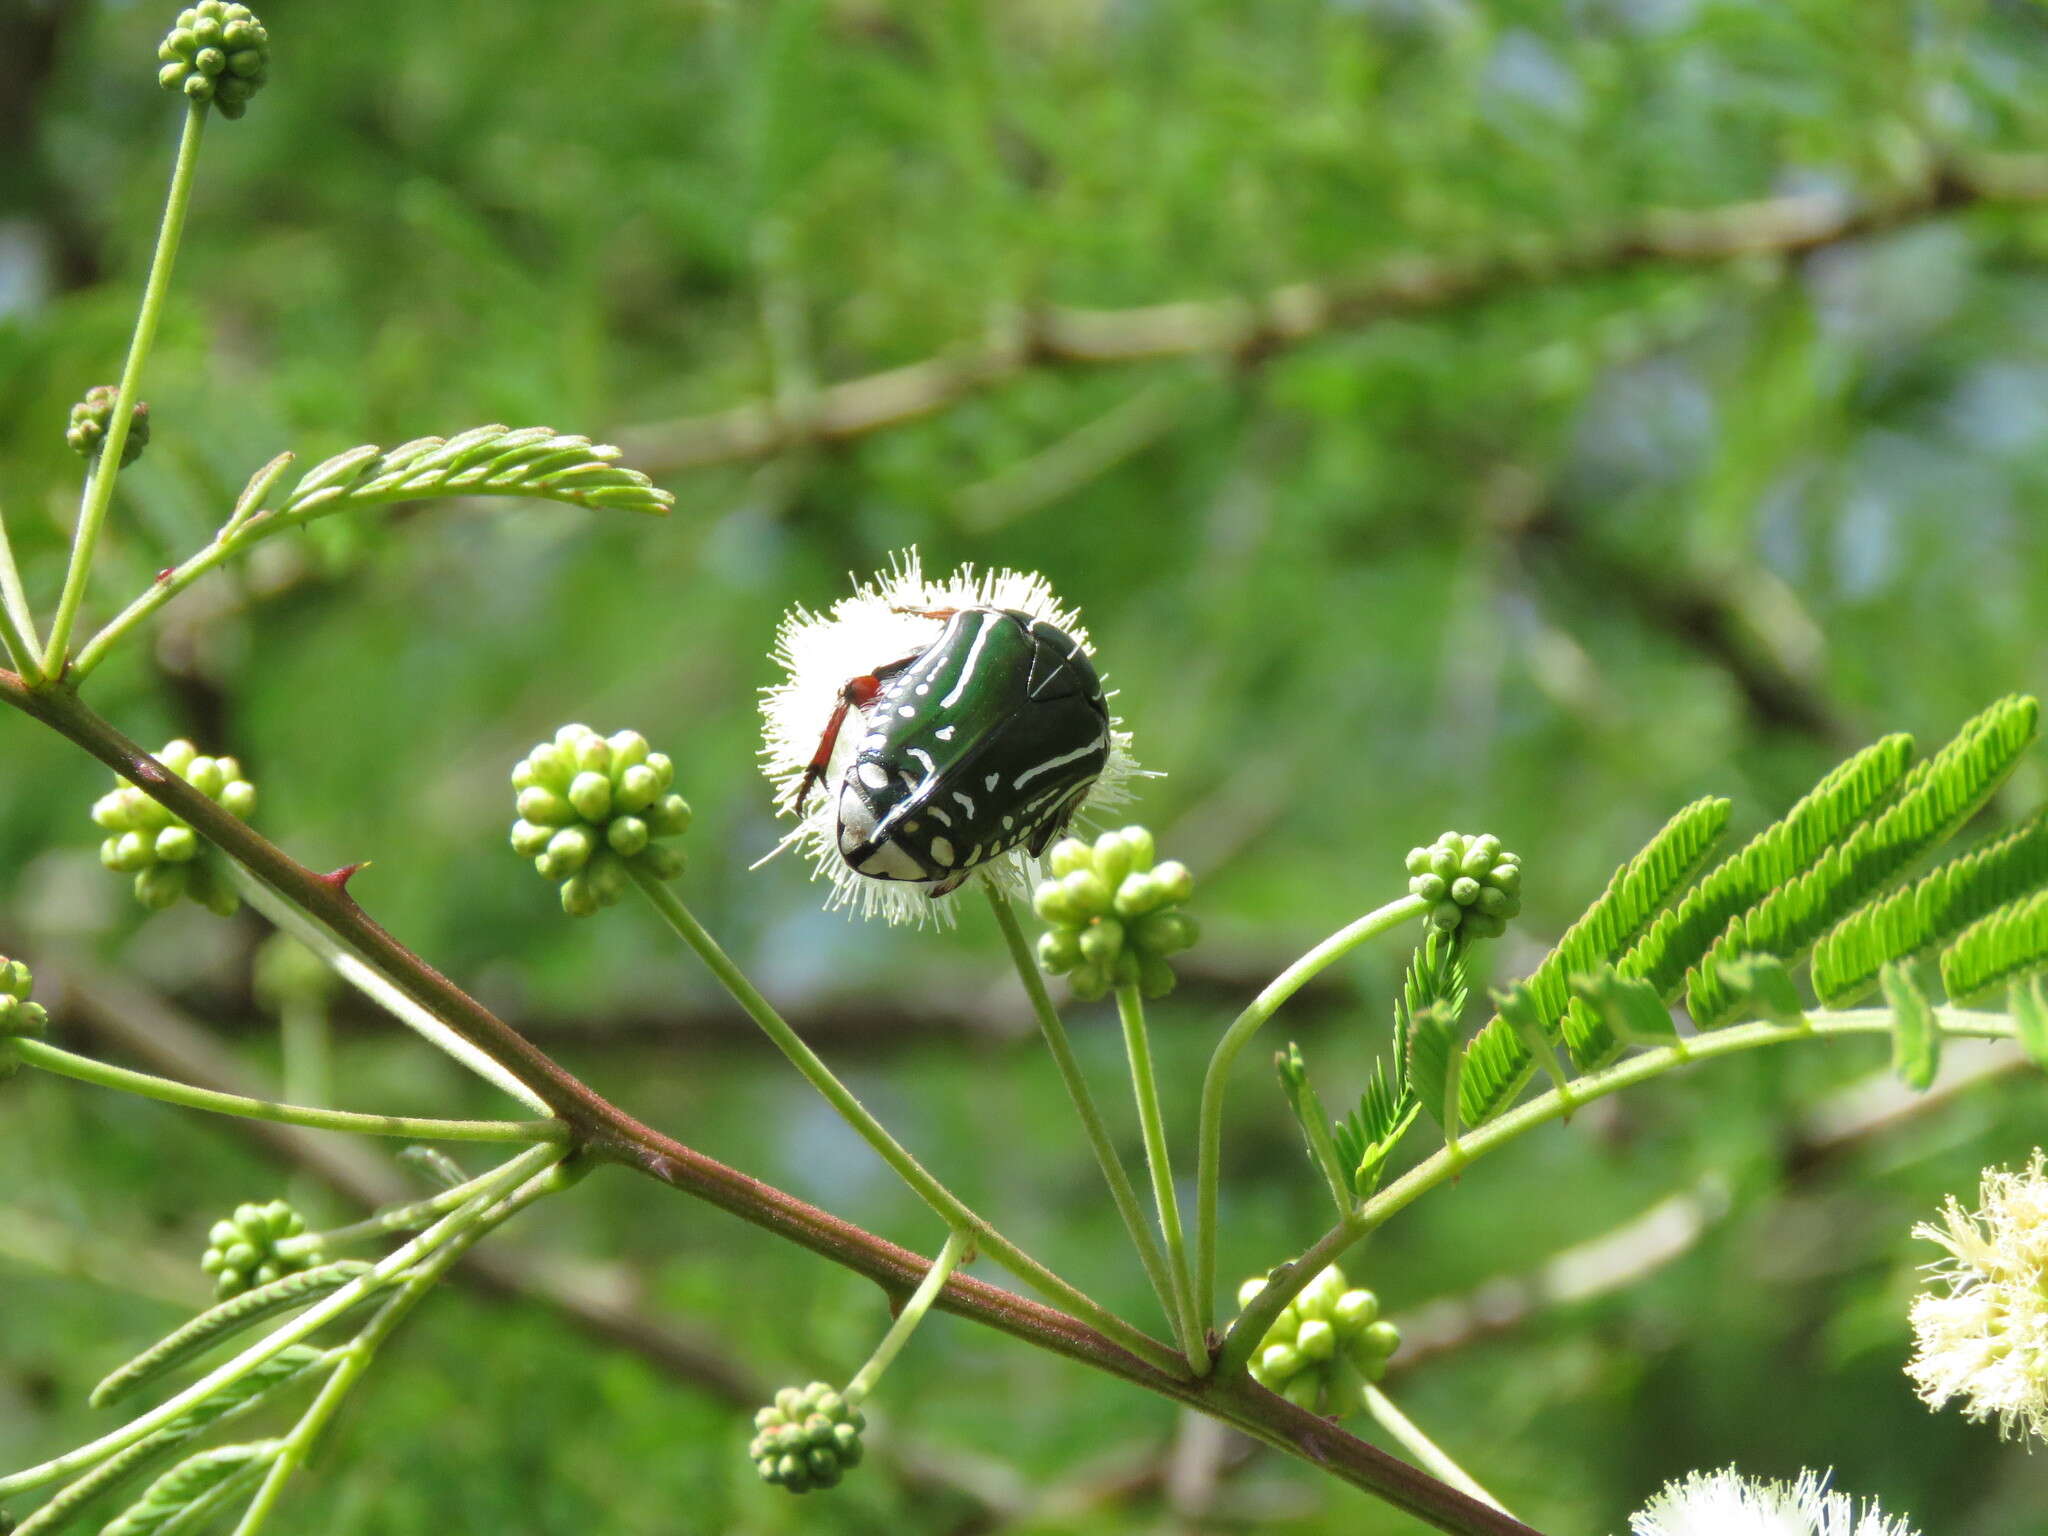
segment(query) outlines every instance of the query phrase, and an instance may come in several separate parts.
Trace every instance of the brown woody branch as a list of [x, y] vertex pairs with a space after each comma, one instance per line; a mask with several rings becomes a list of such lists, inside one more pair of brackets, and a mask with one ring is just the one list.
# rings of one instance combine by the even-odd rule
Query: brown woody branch
[[[521, 1079], [570, 1125], [586, 1155], [623, 1164], [872, 1279], [894, 1296], [908, 1295], [929, 1267], [929, 1260], [648, 1128], [587, 1086], [386, 932], [346, 893], [345, 880], [317, 874], [292, 859], [154, 759], [61, 686], [30, 689], [16, 673], [0, 669], [0, 700], [44, 723], [152, 797], [367, 960], [410, 999]], [[1233, 1373], [1198, 1379], [1159, 1371], [1064, 1312], [958, 1273], [941, 1293], [937, 1306], [1193, 1407], [1366, 1490], [1437, 1529], [1476, 1536], [1539, 1536], [1529, 1528]]]
[[1980, 204], [2023, 204], [2048, 200], [2048, 160], [1999, 156], [1941, 167], [1914, 188], [1862, 205], [1826, 194], [1787, 196], [1703, 210], [1652, 210], [1626, 226], [1586, 239], [1527, 243], [1507, 252], [1468, 259], [1409, 256], [1388, 261], [1361, 279], [1286, 284], [1261, 296], [1110, 309], [1047, 305], [999, 315], [988, 336], [923, 361], [807, 391], [797, 412], [764, 398], [710, 414], [625, 429], [618, 437], [630, 461], [655, 474], [768, 458], [809, 445], [843, 443], [930, 416], [1042, 367], [1115, 365], [1203, 357], [1255, 359], [1382, 319], [1445, 311], [1534, 286], [1651, 266], [1710, 267], [1749, 257], [1789, 258]]

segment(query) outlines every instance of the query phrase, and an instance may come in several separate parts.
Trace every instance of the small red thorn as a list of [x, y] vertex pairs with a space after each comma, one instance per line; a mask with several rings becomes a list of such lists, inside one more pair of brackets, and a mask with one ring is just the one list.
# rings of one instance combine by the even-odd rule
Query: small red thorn
[[317, 879], [333, 888], [339, 894], [346, 895], [349, 882], [358, 872], [369, 866], [370, 861], [366, 860], [340, 867], [330, 872], [316, 876]]
[[175, 574], [175, 568], [162, 568], [157, 574], [155, 579], [158, 584], [168, 582]]

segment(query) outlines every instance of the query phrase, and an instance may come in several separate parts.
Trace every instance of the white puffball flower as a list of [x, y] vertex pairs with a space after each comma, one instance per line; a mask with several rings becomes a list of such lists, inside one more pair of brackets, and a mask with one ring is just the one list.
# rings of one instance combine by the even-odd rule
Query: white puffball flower
[[1979, 1211], [1968, 1211], [1951, 1195], [1937, 1224], [1917, 1224], [1913, 1235], [1940, 1244], [1950, 1256], [1927, 1266], [1928, 1274], [1945, 1290], [1916, 1296], [1909, 1313], [1917, 1350], [1906, 1368], [1922, 1399], [1933, 1409], [1959, 1398], [1966, 1417], [1979, 1422], [1996, 1415], [2002, 1436], [2032, 1435], [2048, 1440], [2048, 1177], [2042, 1150], [2036, 1149], [2024, 1170], [1989, 1169], [1982, 1174]]
[[[781, 814], [792, 814], [794, 798], [847, 682], [927, 648], [941, 634], [945, 621], [924, 616], [923, 611], [980, 607], [1010, 608], [1043, 620], [1069, 634], [1092, 660], [1095, 653], [1076, 611], [1061, 605], [1044, 576], [964, 565], [943, 578], [926, 578], [916, 549], [910, 549], [821, 615], [799, 606], [784, 616], [772, 653], [786, 677], [763, 690], [764, 744], [760, 756]], [[840, 856], [837, 845], [838, 785], [865, 732], [856, 712], [850, 710], [828, 768], [797, 823], [777, 847], [797, 847], [812, 861], [814, 877], [832, 884], [827, 909], [849, 909], [864, 917], [949, 926], [955, 919], [950, 902], [932, 897], [933, 882], [876, 879], [857, 874]], [[1112, 714], [1109, 759], [1081, 808], [1083, 816], [1128, 802], [1133, 779], [1144, 776], [1130, 752], [1131, 737]], [[977, 867], [973, 874], [1024, 900], [1041, 877], [1038, 862], [1021, 845]]]
[[1848, 1495], [1826, 1489], [1826, 1475], [1803, 1471], [1795, 1483], [1746, 1479], [1732, 1467], [1712, 1472], [1695, 1472], [1667, 1484], [1644, 1509], [1631, 1516], [1630, 1536], [1918, 1536], [1904, 1518], [1887, 1517], [1872, 1500], [1859, 1510]]

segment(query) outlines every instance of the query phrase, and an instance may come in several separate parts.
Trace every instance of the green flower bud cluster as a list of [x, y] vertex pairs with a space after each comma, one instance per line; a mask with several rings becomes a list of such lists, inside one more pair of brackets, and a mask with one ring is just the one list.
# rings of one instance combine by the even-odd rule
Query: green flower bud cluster
[[1038, 959], [1048, 973], [1067, 975], [1074, 995], [1087, 1001], [1102, 997], [1114, 986], [1136, 984], [1147, 998], [1165, 996], [1176, 982], [1167, 958], [1192, 946], [1199, 934], [1194, 920], [1176, 909], [1192, 895], [1192, 875], [1179, 861], [1155, 862], [1155, 840], [1146, 828], [1134, 826], [1102, 834], [1092, 844], [1077, 838], [1063, 839], [1050, 850], [1046, 864], [1053, 877], [1037, 885], [1033, 909], [1050, 927], [1038, 942]]
[[280, 1251], [280, 1243], [306, 1234], [305, 1221], [285, 1200], [279, 1199], [262, 1206], [247, 1202], [237, 1207], [231, 1218], [214, 1223], [209, 1233], [209, 1245], [201, 1261], [202, 1270], [215, 1277], [217, 1298], [224, 1301], [251, 1289], [326, 1262], [317, 1243], [297, 1243], [288, 1251]]
[[[188, 825], [124, 779], [116, 778], [116, 788], [93, 805], [93, 820], [109, 834], [100, 847], [101, 863], [110, 870], [134, 874], [134, 893], [144, 907], [162, 911], [185, 895], [222, 916], [233, 915], [240, 902], [223, 869]], [[235, 758], [202, 756], [191, 742], [180, 739], [170, 742], [156, 754], [158, 760], [232, 815], [245, 820], [254, 810], [256, 794]]]
[[165, 89], [179, 91], [195, 102], [215, 104], [226, 118], [237, 119], [266, 80], [269, 58], [267, 31], [246, 5], [218, 0], [199, 0], [198, 4], [180, 12], [176, 24], [159, 46], [159, 82]]
[[[71, 408], [66, 440], [79, 455], [90, 461], [97, 457], [111, 422], [119, 392], [114, 386], [100, 385], [89, 389], [84, 397]], [[138, 401], [132, 409], [129, 431], [122, 452], [121, 467], [125, 468], [139, 457], [149, 440], [148, 404]]]
[[512, 770], [519, 816], [512, 827], [511, 846], [546, 878], [560, 883], [562, 906], [571, 916], [587, 916], [620, 900], [629, 885], [628, 864], [667, 881], [684, 869], [684, 854], [654, 840], [682, 835], [691, 823], [691, 810], [681, 795], [672, 791], [673, 765], [666, 755], [650, 752], [647, 741], [635, 731], [621, 731], [606, 739], [581, 723], [562, 726], [552, 741], [539, 744]]
[[[1312, 1411], [1325, 1407], [1341, 1416], [1359, 1407], [1359, 1385], [1380, 1380], [1401, 1339], [1397, 1327], [1380, 1318], [1377, 1297], [1369, 1290], [1349, 1287], [1341, 1270], [1334, 1265], [1324, 1269], [1281, 1311], [1249, 1364], [1250, 1373], [1261, 1385]], [[1261, 1277], [1244, 1281], [1237, 1294], [1241, 1311], [1262, 1292], [1268, 1281]]]
[[754, 1420], [758, 1431], [747, 1449], [763, 1480], [797, 1493], [835, 1486], [846, 1471], [858, 1465], [864, 1453], [860, 1435], [866, 1424], [864, 1415], [828, 1384], [815, 1381], [805, 1388], [785, 1387], [778, 1391], [773, 1404], [758, 1410]]
[[1406, 857], [1410, 893], [1432, 903], [1427, 922], [1446, 933], [1462, 929], [1471, 938], [1495, 938], [1504, 933], [1507, 921], [1519, 914], [1521, 873], [1519, 855], [1502, 850], [1500, 839], [1491, 835], [1472, 836], [1446, 831], [1430, 846], [1411, 849]]
[[35, 1038], [45, 1034], [48, 1015], [42, 1006], [29, 1000], [33, 979], [28, 967], [21, 961], [0, 956], [0, 1081], [10, 1076], [18, 1066], [18, 1060], [5, 1046], [9, 1038]]

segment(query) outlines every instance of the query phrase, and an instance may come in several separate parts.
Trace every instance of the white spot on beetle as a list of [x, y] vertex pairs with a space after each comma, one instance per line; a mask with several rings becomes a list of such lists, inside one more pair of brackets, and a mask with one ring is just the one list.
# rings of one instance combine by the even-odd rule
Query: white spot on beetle
[[897, 714], [903, 718], [913, 718], [916, 712], [914, 707], [908, 705], [898, 706]]
[[935, 732], [937, 739], [950, 742], [955, 734], [956, 726], [948, 725]]
[[914, 691], [917, 696], [926, 696], [929, 692], [929, 685], [924, 683], [918, 683]]
[[886, 771], [880, 764], [870, 761], [863, 761], [858, 765], [857, 772], [861, 783], [872, 790], [880, 790], [888, 786], [889, 779]]
[[935, 861], [941, 867], [949, 868], [954, 867], [954, 849], [949, 839], [941, 835], [932, 837], [930, 844], [930, 850]]

